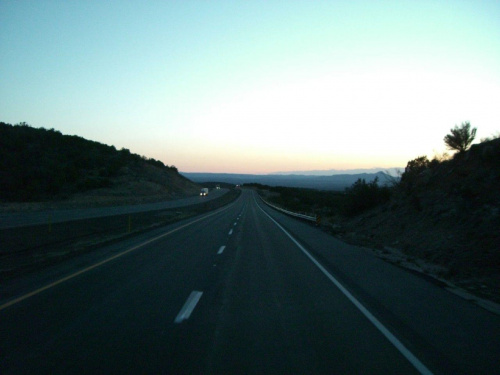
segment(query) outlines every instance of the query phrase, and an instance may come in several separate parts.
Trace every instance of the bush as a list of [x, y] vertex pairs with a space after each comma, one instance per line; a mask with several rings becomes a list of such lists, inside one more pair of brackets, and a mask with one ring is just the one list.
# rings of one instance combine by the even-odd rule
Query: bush
[[346, 216], [354, 216], [374, 207], [389, 200], [391, 196], [391, 190], [390, 188], [378, 185], [378, 178], [375, 178], [372, 182], [368, 183], [363, 179], [358, 179], [351, 187], [346, 189], [345, 194], [345, 199], [343, 207], [343, 214]]
[[413, 192], [417, 180], [419, 175], [431, 167], [431, 163], [426, 156], [421, 156], [408, 162], [404, 172], [401, 177], [401, 185], [405, 191], [409, 194]]

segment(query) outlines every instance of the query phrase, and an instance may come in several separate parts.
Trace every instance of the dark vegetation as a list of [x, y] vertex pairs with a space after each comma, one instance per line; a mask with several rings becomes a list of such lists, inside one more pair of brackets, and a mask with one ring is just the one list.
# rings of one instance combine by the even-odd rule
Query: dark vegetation
[[333, 211], [343, 199], [343, 193], [334, 191], [322, 191], [313, 189], [286, 187], [279, 186], [275, 187], [256, 183], [244, 184], [245, 187], [251, 187], [256, 189], [271, 203], [295, 212], [300, 212], [315, 213], [326, 210], [329, 213]]
[[346, 189], [345, 198], [342, 207], [342, 213], [346, 216], [353, 216], [386, 202], [390, 199], [392, 192], [389, 186], [379, 186], [377, 179], [367, 184], [364, 179], [358, 179], [351, 187]]
[[[393, 189], [386, 185], [380, 185], [377, 178], [372, 181], [367, 183], [364, 179], [358, 179], [351, 187], [346, 188], [344, 192], [332, 191], [324, 191], [312, 189], [284, 187], [275, 187], [259, 184], [245, 184], [245, 186], [259, 189], [266, 197], [269, 202], [292, 211], [298, 212], [311, 213], [322, 216], [334, 216], [338, 215], [346, 217], [351, 217], [376, 206], [389, 200]], [[265, 191], [270, 193], [268, 194], [263, 193]]]
[[172, 179], [188, 181], [179, 174], [175, 166], [166, 166], [160, 161], [133, 154], [127, 149], [116, 150], [114, 146], [110, 146], [75, 136], [64, 135], [54, 129], [34, 128], [24, 123], [13, 126], [5, 123], [0, 123], [0, 200], [4, 202], [21, 202], [50, 200], [66, 198], [74, 194], [102, 188], [111, 188], [124, 181], [119, 179], [133, 171], [137, 172], [131, 178], [139, 179], [145, 176], [138, 176], [141, 170], [150, 172], [147, 178], [151, 182], [167, 185]]
[[466, 151], [470, 146], [475, 138], [477, 129], [475, 128], [471, 129], [470, 122], [464, 122], [460, 127], [456, 126], [450, 130], [450, 134], [449, 134], [444, 137], [444, 141], [449, 150], [454, 150], [460, 152]]
[[475, 129], [470, 130], [469, 122], [452, 130], [450, 135], [444, 138], [458, 151], [451, 157], [429, 159], [424, 155], [409, 161], [400, 178], [394, 178], [390, 185], [379, 185], [377, 180], [369, 183], [360, 179], [342, 193], [254, 185], [267, 200], [288, 210], [314, 213], [322, 217], [323, 228], [349, 242], [373, 248], [381, 253], [398, 252], [407, 261], [421, 267], [425, 264], [434, 265], [430, 273], [446, 279], [476, 294], [500, 302], [500, 188], [500, 138], [488, 139], [467, 149], [475, 135]]

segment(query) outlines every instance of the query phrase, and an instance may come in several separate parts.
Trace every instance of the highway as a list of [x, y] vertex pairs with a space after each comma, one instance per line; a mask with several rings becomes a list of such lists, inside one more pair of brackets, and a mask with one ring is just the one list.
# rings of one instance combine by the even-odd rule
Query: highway
[[11, 281], [0, 287], [0, 374], [136, 373], [197, 374], [494, 374], [500, 372], [500, 317], [447, 291], [437, 283], [380, 260], [368, 250], [343, 243], [312, 225], [284, 215], [262, 204], [254, 191], [244, 190], [234, 203], [220, 209], [115, 243], [48, 269]]
[[214, 190], [207, 196], [197, 196], [160, 202], [120, 206], [68, 209], [56, 209], [28, 212], [0, 213], [0, 229], [20, 227], [50, 223], [56, 223], [86, 219], [144, 212], [184, 207], [201, 203], [218, 198], [229, 191], [226, 189]]

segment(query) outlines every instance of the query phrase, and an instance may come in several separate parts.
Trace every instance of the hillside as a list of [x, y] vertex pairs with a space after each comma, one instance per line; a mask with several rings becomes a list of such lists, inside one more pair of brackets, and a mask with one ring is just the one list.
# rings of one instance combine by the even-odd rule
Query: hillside
[[333, 227], [336, 234], [348, 240], [379, 249], [383, 253], [400, 252], [408, 262], [422, 265], [423, 261], [438, 266], [437, 275], [450, 280], [475, 293], [500, 301], [500, 138], [472, 146], [469, 151], [456, 155], [450, 160], [439, 162], [435, 161], [412, 179], [396, 187], [391, 199], [386, 203], [374, 209], [351, 219], [339, 222]]
[[149, 201], [160, 199], [172, 199], [197, 194], [198, 186], [180, 174], [175, 167], [165, 165], [160, 161], [133, 154], [128, 149], [117, 150], [113, 147], [76, 136], [63, 135], [56, 130], [37, 129], [24, 124], [14, 126], [0, 122], [0, 202], [4, 204], [15, 202], [36, 202], [65, 201], [74, 205], [111, 204], [121, 204]]

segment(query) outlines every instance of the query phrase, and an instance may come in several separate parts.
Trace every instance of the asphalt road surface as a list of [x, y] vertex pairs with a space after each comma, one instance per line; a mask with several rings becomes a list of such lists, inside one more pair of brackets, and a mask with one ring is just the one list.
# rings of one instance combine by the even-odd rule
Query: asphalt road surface
[[208, 196], [196, 196], [168, 201], [143, 204], [119, 206], [71, 209], [49, 210], [30, 212], [26, 212], [4, 213], [0, 214], [0, 228], [11, 228], [50, 223], [57, 223], [85, 219], [143, 212], [184, 207], [205, 202], [205, 201], [215, 199], [228, 192], [228, 189], [215, 189], [210, 192]]
[[52, 268], [11, 281], [0, 288], [0, 374], [132, 373], [287, 374], [495, 374], [500, 372], [500, 317], [445, 290], [440, 285], [378, 259], [368, 250], [344, 244], [313, 226], [285, 216], [263, 205], [252, 191], [244, 191], [238, 200], [222, 209], [168, 226], [104, 248]]

